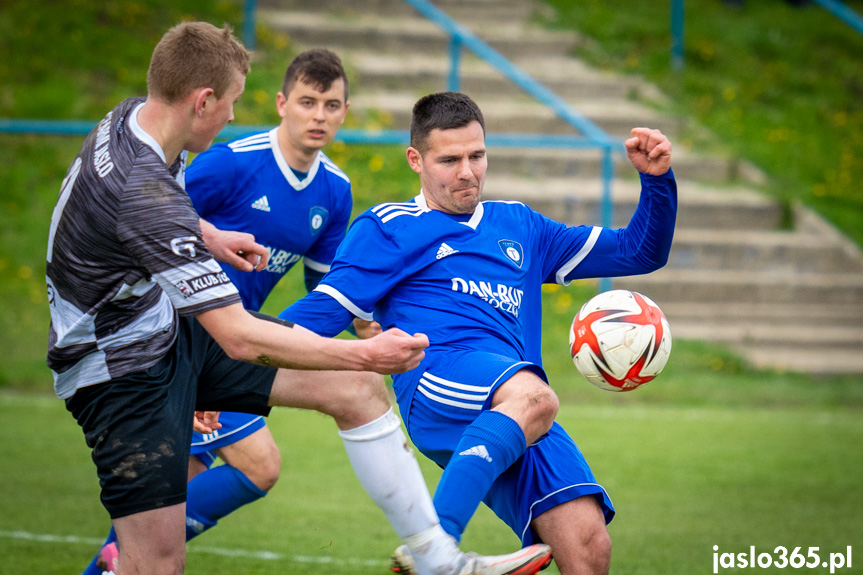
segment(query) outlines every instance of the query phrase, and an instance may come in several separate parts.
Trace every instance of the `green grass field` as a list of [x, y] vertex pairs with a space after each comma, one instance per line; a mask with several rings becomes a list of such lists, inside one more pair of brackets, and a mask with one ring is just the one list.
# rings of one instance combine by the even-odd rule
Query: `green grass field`
[[[720, 407], [638, 403], [612, 405], [601, 401], [607, 394], [573, 378], [559, 387], [580, 386], [597, 402], [564, 402], [558, 419], [576, 438], [599, 478], [609, 491], [619, 512], [609, 528], [614, 542], [612, 574], [711, 574], [714, 544], [723, 552], [772, 552], [777, 547], [819, 547], [822, 554], [863, 550], [863, 452], [863, 419], [859, 410], [798, 407]], [[351, 472], [332, 422], [317, 414], [295, 410], [276, 410], [269, 421], [283, 454], [282, 478], [268, 497], [233, 514], [189, 545], [187, 573], [230, 574], [385, 573], [387, 556], [398, 543], [382, 515], [365, 496]], [[108, 518], [100, 506], [94, 469], [80, 433], [59, 400], [42, 395], [0, 392], [0, 419], [16, 439], [0, 442], [0, 529], [0, 574], [69, 574], [82, 569], [106, 531]], [[486, 553], [506, 552], [518, 546], [517, 538], [483, 506], [468, 528], [463, 547]], [[438, 470], [420, 455], [421, 463], [432, 488], [439, 477]], [[862, 559], [837, 573], [861, 573]], [[647, 398], [654, 390], [646, 387], [634, 393]], [[649, 385], [661, 388], [661, 378]]]

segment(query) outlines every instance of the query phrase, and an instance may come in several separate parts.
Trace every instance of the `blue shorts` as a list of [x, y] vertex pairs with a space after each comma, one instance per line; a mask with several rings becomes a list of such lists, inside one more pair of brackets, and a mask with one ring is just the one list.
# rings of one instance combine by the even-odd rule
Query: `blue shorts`
[[[465, 429], [481, 412], [490, 408], [491, 399], [496, 389], [521, 369], [528, 369], [547, 381], [544, 371], [535, 364], [486, 352], [448, 350], [443, 352], [439, 349], [428, 354], [419, 368], [408, 373], [394, 377], [394, 386], [403, 419], [413, 442], [421, 452], [444, 468], [448, 463]], [[615, 512], [610, 498], [603, 487], [598, 484], [583, 455], [563, 428], [555, 422], [549, 432], [529, 447], [524, 455], [497, 479], [483, 500], [520, 538], [524, 546], [541, 541], [529, 525], [534, 518], [556, 506], [586, 495], [594, 495], [604, 512], [606, 523], [611, 521]]]
[[243, 413], [231, 412], [221, 412], [219, 418], [222, 427], [211, 434], [203, 435], [197, 432], [193, 432], [190, 454], [196, 457], [209, 468], [217, 457], [214, 450], [235, 443], [267, 425], [265, 419], [261, 416]]

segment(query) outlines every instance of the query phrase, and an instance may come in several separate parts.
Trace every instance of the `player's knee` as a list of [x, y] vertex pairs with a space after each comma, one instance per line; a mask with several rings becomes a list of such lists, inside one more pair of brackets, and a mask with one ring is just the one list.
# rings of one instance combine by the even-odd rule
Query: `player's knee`
[[612, 542], [609, 534], [604, 525], [602, 527], [594, 531], [587, 546], [590, 551], [591, 563], [593, 568], [593, 572], [599, 575], [605, 575], [609, 573], [612, 550]]
[[281, 456], [278, 450], [276, 450], [263, 459], [258, 462], [258, 470], [256, 478], [253, 482], [262, 490], [269, 491], [276, 483], [280, 477], [281, 465]]
[[528, 404], [531, 418], [537, 427], [544, 428], [543, 434], [550, 429], [559, 409], [559, 399], [553, 390], [547, 385], [541, 385], [532, 390], [528, 397]]
[[578, 538], [580, 543], [579, 547], [583, 550], [582, 563], [583, 568], [580, 572], [602, 575], [606, 575], [609, 573], [612, 548], [612, 542], [600, 510], [600, 515], [594, 520], [586, 521], [579, 526]]
[[348, 428], [363, 424], [381, 415], [389, 409], [390, 403], [382, 376], [374, 373], [364, 372], [345, 372], [345, 379], [338, 392], [329, 398], [324, 411], [335, 419], [341, 428]]

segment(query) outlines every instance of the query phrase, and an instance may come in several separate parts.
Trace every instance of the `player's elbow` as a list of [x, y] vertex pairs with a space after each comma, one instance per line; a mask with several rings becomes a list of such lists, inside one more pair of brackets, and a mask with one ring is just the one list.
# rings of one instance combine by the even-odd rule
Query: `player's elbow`
[[252, 361], [256, 359], [258, 355], [252, 344], [249, 341], [238, 334], [231, 334], [217, 339], [216, 341], [227, 355], [232, 359], [240, 361]]

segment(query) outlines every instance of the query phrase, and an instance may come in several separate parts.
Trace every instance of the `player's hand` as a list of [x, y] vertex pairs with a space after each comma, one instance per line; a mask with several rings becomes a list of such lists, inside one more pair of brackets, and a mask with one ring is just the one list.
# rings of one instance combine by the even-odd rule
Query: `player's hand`
[[429, 344], [427, 336], [423, 334], [410, 335], [400, 329], [392, 328], [368, 340], [362, 340], [362, 344], [367, 344], [368, 355], [366, 356], [364, 370], [371, 371], [387, 375], [409, 371], [419, 365], [425, 355], [424, 350]]
[[230, 265], [239, 271], [261, 271], [266, 268], [269, 256], [269, 249], [257, 242], [252, 234], [228, 230], [220, 230], [205, 220], [200, 220], [203, 240], [210, 252], [216, 260]]
[[368, 321], [358, 318], [354, 318], [353, 322], [353, 326], [357, 336], [361, 339], [369, 339], [382, 333], [382, 329], [379, 323], [375, 321]]
[[625, 141], [625, 145], [629, 159], [635, 168], [640, 172], [652, 175], [661, 175], [667, 172], [671, 166], [671, 156], [672, 146], [667, 137], [658, 130], [646, 128], [634, 128], [631, 132], [631, 137]]
[[205, 435], [211, 433], [216, 430], [221, 428], [222, 424], [218, 422], [220, 412], [214, 411], [194, 411], [193, 426], [194, 431]]

